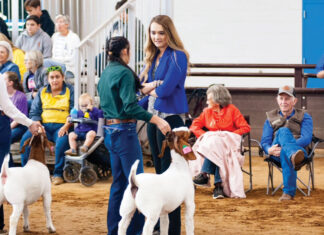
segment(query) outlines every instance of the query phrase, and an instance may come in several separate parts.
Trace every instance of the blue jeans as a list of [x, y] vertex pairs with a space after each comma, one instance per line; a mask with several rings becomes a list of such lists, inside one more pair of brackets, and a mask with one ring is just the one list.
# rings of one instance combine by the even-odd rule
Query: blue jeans
[[24, 134], [28, 129], [26, 126], [19, 124], [17, 127], [11, 130], [11, 142], [10, 140], [11, 144], [12, 144], [16, 142], [20, 141], [20, 140]]
[[[45, 129], [48, 140], [54, 142], [55, 144], [55, 164], [54, 171], [53, 173], [54, 177], [63, 177], [63, 171], [65, 156], [64, 152], [69, 149], [68, 135], [65, 135], [61, 137], [58, 137], [58, 133], [60, 129], [64, 124], [58, 123], [44, 123], [43, 125]], [[23, 166], [27, 163], [29, 156], [30, 151], [30, 147], [27, 146], [24, 153], [22, 155], [21, 153], [21, 158], [22, 166]], [[23, 136], [20, 143], [20, 144], [21, 149], [23, 145], [26, 140], [32, 136], [31, 132], [27, 131]]]
[[[137, 173], [143, 173], [143, 160], [141, 146], [136, 131], [136, 123], [122, 123], [106, 126], [104, 127], [105, 137], [105, 144], [110, 153], [111, 167], [112, 171], [113, 181], [111, 186], [108, 206], [107, 219], [108, 235], [117, 235], [118, 229], [118, 224], [121, 218], [119, 211], [124, 192], [128, 184], [128, 179], [131, 167], [137, 158], [141, 161], [138, 166]], [[127, 230], [127, 235], [134, 235], [141, 234], [144, 223], [144, 216], [136, 212], [133, 217], [131, 223]]]
[[[10, 124], [10, 120], [7, 116], [0, 114], [0, 169], [1, 169], [4, 158], [9, 152], [10, 148], [10, 139], [11, 131]], [[4, 218], [3, 207], [1, 204], [0, 211], [0, 229], [3, 229], [4, 227]]]
[[201, 171], [202, 172], [210, 174], [214, 174], [214, 184], [219, 183], [223, 182], [221, 180], [221, 178], [219, 172], [219, 167], [208, 159], [206, 158], [205, 158]]
[[[169, 148], [166, 148], [165, 151], [164, 156], [161, 158], [158, 157], [161, 151], [163, 141], [165, 137], [158, 128], [154, 124], [148, 123], [147, 126], [147, 133], [150, 147], [154, 163], [155, 170], [157, 174], [161, 174], [168, 169], [171, 163], [171, 156]], [[173, 235], [181, 235], [181, 208], [179, 207], [169, 214], [169, 229], [168, 234]], [[179, 115], [174, 115], [164, 118], [170, 125], [172, 129], [178, 127], [184, 126], [184, 123], [182, 119]], [[155, 230], [159, 230], [159, 224], [156, 224]]]
[[293, 165], [291, 161], [291, 156], [299, 150], [303, 150], [305, 157], [307, 157], [307, 154], [305, 149], [298, 145], [297, 145], [296, 141], [291, 132], [288, 128], [285, 127], [281, 127], [277, 132], [272, 144], [274, 145], [277, 144], [282, 147], [281, 148], [280, 157], [279, 159], [273, 156], [271, 158], [281, 163], [283, 179], [283, 186], [284, 184], [283, 192], [292, 196], [295, 196], [296, 191], [296, 187], [297, 173], [294, 169]]

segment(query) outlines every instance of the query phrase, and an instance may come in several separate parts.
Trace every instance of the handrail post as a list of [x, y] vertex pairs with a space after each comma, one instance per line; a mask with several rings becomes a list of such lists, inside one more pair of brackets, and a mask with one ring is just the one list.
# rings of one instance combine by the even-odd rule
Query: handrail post
[[19, 6], [19, 1], [17, 0], [13, 0], [12, 3], [11, 11], [12, 17], [12, 39], [13, 43], [17, 38], [18, 36], [19, 26], [18, 27], [19, 16], [18, 12]]
[[74, 78], [74, 106], [77, 110], [78, 108], [78, 101], [81, 91], [81, 67], [80, 48], [75, 48], [75, 59], [74, 57], [75, 63], [75, 68], [74, 73], [75, 71]]
[[131, 56], [130, 60], [129, 65], [134, 71], [135, 69], [135, 57], [136, 53], [135, 42], [135, 23], [136, 25], [135, 13], [136, 9], [135, 4], [137, 3], [132, 3], [128, 9], [128, 18], [127, 22], [128, 26], [128, 38], [130, 45], [131, 51], [130, 56]]
[[304, 85], [302, 84], [303, 78], [303, 68], [295, 68], [294, 74], [295, 82], [295, 87], [301, 87]]

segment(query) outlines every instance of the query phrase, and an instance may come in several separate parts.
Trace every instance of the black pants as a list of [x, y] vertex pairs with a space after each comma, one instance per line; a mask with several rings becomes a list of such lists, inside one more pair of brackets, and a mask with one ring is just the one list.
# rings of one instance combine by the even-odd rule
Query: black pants
[[[157, 127], [155, 124], [148, 123], [147, 129], [147, 133], [153, 159], [155, 168], [157, 174], [160, 174], [167, 170], [170, 165], [171, 161], [170, 149], [166, 147], [164, 155], [161, 159], [158, 156], [161, 150], [162, 142], [165, 138], [165, 137]], [[178, 208], [169, 214], [169, 235], [181, 235], [181, 211], [179, 206]], [[184, 123], [182, 119], [179, 115], [172, 115], [165, 119], [170, 125], [172, 129], [178, 127], [184, 126]]]
[[[10, 121], [8, 117], [2, 114], [0, 114], [0, 170], [5, 156], [9, 153], [10, 147], [10, 139], [11, 134]], [[3, 207], [1, 204], [0, 211], [0, 229], [1, 231], [4, 227], [4, 218]]]

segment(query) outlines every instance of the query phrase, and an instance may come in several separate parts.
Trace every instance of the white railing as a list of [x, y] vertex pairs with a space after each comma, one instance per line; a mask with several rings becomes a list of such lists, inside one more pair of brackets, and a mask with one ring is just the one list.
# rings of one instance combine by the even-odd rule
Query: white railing
[[157, 0], [153, 6], [150, 1], [144, 0], [130, 0], [113, 14], [111, 18], [106, 21], [86, 37], [82, 40], [77, 50], [75, 60], [76, 68], [75, 85], [75, 105], [77, 105], [77, 101], [80, 94], [86, 92], [95, 97], [97, 97], [97, 91], [96, 87], [101, 74], [105, 67], [107, 62], [106, 53], [106, 40], [113, 36], [124, 36], [129, 40], [131, 49], [130, 56], [131, 54], [130, 67], [132, 68], [138, 73], [143, 68], [144, 50], [144, 45], [146, 37], [146, 33], [149, 22], [152, 17], [157, 14], [162, 14], [161, 9], [160, 10], [161, 4], [156, 4]]

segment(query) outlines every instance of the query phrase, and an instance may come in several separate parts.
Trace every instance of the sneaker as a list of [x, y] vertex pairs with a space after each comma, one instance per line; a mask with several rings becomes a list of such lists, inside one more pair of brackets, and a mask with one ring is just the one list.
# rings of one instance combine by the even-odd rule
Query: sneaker
[[80, 147], [80, 150], [82, 154], [89, 152], [88, 151], [88, 147], [84, 145]]
[[67, 155], [72, 156], [77, 156], [77, 153], [75, 149], [70, 149], [64, 152], [66, 156]]
[[221, 186], [215, 186], [213, 193], [213, 199], [223, 199], [224, 197], [224, 195], [223, 190]]
[[7, 234], [7, 230], [3, 229], [0, 229], [0, 234]]
[[195, 185], [199, 186], [210, 187], [210, 182], [209, 182], [210, 180], [208, 175], [203, 173], [202, 173], [198, 174], [198, 175], [194, 177], [193, 181]]
[[282, 201], [292, 200], [294, 198], [290, 195], [285, 193], [283, 193], [281, 197], [279, 199], [280, 203]]
[[62, 177], [53, 177], [52, 181], [54, 185], [59, 185], [64, 183], [64, 181]]
[[291, 161], [295, 170], [297, 171], [301, 169], [303, 161], [304, 161], [305, 155], [304, 157], [304, 152], [302, 150], [298, 150], [296, 153], [291, 156]]

